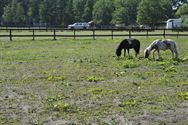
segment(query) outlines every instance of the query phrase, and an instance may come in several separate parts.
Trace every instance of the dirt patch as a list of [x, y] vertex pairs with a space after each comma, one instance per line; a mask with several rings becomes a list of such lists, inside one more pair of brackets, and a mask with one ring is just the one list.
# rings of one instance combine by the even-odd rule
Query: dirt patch
[[157, 123], [166, 124], [175, 124], [186, 122], [188, 121], [187, 118], [188, 120], [188, 104], [186, 103], [181, 103], [183, 104], [179, 106], [179, 107], [174, 110], [166, 110], [161, 113], [162, 114], [156, 115], [148, 115], [146, 112], [144, 115], [138, 116], [131, 118], [128, 119], [128, 123], [133, 125], [137, 124], [141, 125], [145, 125]]

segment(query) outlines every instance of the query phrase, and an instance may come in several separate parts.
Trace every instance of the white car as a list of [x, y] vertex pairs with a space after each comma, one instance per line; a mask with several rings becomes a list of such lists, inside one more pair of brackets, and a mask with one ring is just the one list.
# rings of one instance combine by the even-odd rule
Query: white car
[[88, 29], [89, 28], [89, 24], [87, 23], [76, 23], [68, 25], [68, 29]]

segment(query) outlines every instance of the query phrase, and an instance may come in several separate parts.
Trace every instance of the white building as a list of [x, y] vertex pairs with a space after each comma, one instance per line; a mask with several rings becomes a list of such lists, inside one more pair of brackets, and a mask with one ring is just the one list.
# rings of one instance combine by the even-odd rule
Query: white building
[[182, 23], [182, 20], [180, 19], [168, 19], [166, 22], [166, 28], [169, 29], [176, 28], [180, 28]]

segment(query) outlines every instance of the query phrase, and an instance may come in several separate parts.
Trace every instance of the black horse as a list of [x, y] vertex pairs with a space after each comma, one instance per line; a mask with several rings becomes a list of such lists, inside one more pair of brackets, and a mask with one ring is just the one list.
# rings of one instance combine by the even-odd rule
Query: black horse
[[139, 55], [140, 49], [140, 41], [136, 39], [125, 39], [121, 42], [120, 43], [117, 48], [116, 50], [116, 54], [119, 58], [121, 56], [121, 52], [123, 48], [124, 50], [124, 57], [126, 54], [126, 49], [128, 52], [128, 56], [129, 54], [129, 49], [133, 49], [132, 48], [134, 49], [136, 53], [135, 55], [136, 57], [138, 53]]

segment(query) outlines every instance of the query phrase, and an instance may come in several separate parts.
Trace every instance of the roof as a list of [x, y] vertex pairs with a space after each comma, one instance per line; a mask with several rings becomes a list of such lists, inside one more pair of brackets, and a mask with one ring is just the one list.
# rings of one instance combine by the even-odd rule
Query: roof
[[166, 22], [178, 21], [181, 22], [181, 18], [177, 19], [168, 19]]

